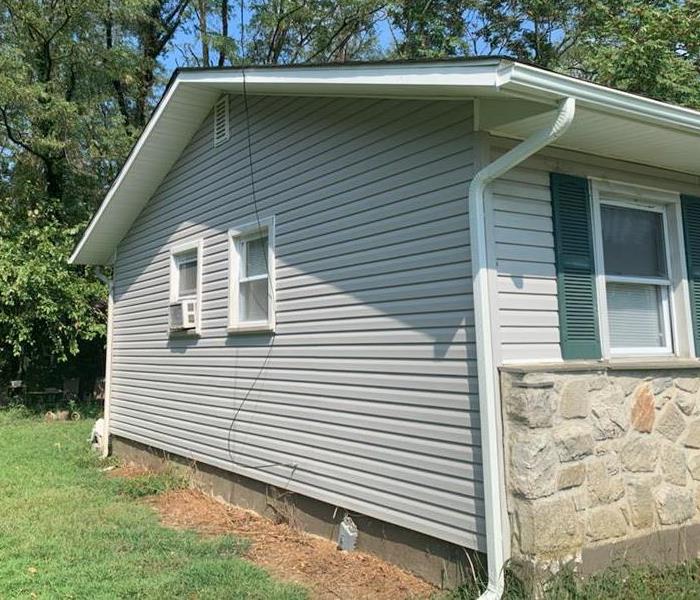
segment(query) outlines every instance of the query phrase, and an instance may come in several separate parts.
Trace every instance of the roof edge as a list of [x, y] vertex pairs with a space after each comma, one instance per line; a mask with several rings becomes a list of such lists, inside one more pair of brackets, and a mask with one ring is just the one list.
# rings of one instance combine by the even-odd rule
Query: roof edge
[[293, 95], [342, 95], [341, 91], [346, 90], [348, 96], [372, 93], [410, 97], [417, 92], [428, 97], [452, 90], [450, 97], [458, 98], [502, 94], [509, 97], [527, 99], [553, 105], [564, 97], [574, 97], [579, 103], [594, 110], [637, 121], [648, 121], [660, 127], [700, 135], [700, 112], [585, 81], [499, 56], [495, 57], [474, 57], [470, 59], [391, 62], [334, 63], [319, 65], [277, 65], [212, 68], [177, 69], [173, 74], [149, 121], [130, 152], [124, 164], [68, 260], [70, 264], [98, 264], [109, 259], [105, 248], [89, 248], [90, 240], [108, 227], [103, 221], [115, 211], [110, 209], [121, 187], [128, 178], [138, 157], [145, 148], [155, 148], [149, 142], [177, 92], [184, 85], [188, 90], [200, 85], [211, 94], [216, 91], [234, 93], [239, 87], [251, 93], [274, 93], [278, 90]]
[[689, 129], [700, 133], [700, 111], [665, 102], [598, 84], [522, 63], [512, 62], [509, 79], [503, 83], [503, 89], [538, 96], [541, 100], [543, 94], [550, 94], [559, 98], [573, 97], [585, 105], [604, 112], [652, 120], [660, 125], [677, 129]]
[[170, 83], [161, 97], [150, 119], [129, 153], [125, 162], [100, 205], [68, 260], [68, 264], [77, 264], [79, 256], [114, 195], [124, 179], [126, 178], [140, 151], [148, 139], [175, 92], [179, 83], [176, 76], [171, 85]]

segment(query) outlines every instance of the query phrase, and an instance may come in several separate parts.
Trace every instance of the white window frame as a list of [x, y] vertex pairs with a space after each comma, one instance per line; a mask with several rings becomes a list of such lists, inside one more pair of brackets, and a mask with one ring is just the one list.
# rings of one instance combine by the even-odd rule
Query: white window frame
[[[202, 297], [203, 248], [203, 239], [195, 239], [172, 247], [170, 251], [170, 302], [171, 304], [185, 300], [196, 300], [196, 327], [192, 330], [175, 330], [171, 329], [171, 332], [177, 332], [181, 334], [199, 334], [201, 329]], [[196, 291], [193, 295], [180, 296], [179, 291], [179, 271], [178, 266], [180, 257], [184, 254], [190, 254], [192, 250], [196, 250], [197, 264]]]
[[[274, 332], [276, 324], [275, 311], [276, 282], [275, 271], [275, 220], [274, 216], [246, 223], [228, 229], [229, 247], [229, 318], [228, 329], [229, 333], [262, 332]], [[240, 321], [240, 289], [242, 265], [245, 258], [245, 252], [242, 248], [241, 242], [264, 236], [268, 237], [267, 256], [268, 274], [245, 279], [250, 282], [255, 279], [268, 278], [268, 319], [257, 321]]]
[[[598, 319], [603, 358], [683, 356], [692, 357], [694, 352], [690, 322], [690, 309], [687, 288], [679, 194], [653, 188], [591, 178], [592, 214], [592, 225], [595, 258]], [[667, 278], [656, 278], [629, 276], [611, 276], [605, 275], [601, 209], [602, 205], [619, 206], [661, 213], [664, 241], [664, 255], [666, 260]], [[607, 282], [650, 284], [661, 287], [662, 326], [666, 345], [662, 347], [611, 348], [607, 306]]]

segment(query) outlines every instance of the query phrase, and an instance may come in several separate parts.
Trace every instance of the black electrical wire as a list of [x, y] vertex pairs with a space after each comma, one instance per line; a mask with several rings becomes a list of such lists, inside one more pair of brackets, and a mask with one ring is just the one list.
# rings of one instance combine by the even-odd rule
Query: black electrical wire
[[[243, 60], [241, 67], [243, 104], [245, 120], [245, 132], [247, 147], [247, 154], [250, 180], [252, 204], [258, 230], [262, 232], [262, 223], [258, 207], [256, 190], [250, 112], [247, 90], [245, 56], [244, 0], [240, 1], [241, 33], [241, 49]], [[228, 430], [227, 441], [227, 449], [230, 461], [236, 465], [234, 436], [236, 423], [242, 409], [266, 368], [274, 347], [274, 332], [270, 339], [267, 352], [260, 368], [249, 388], [240, 402], [233, 416]], [[267, 248], [264, 253], [264, 258], [268, 284], [268, 305], [270, 304], [269, 299], [273, 292], [271, 285], [272, 280]], [[247, 468], [262, 469], [274, 466], [285, 466], [294, 470], [298, 465], [294, 463], [271, 462]], [[234, 372], [234, 395], [236, 390], [236, 376]], [[271, 232], [267, 231], [268, 237]]]

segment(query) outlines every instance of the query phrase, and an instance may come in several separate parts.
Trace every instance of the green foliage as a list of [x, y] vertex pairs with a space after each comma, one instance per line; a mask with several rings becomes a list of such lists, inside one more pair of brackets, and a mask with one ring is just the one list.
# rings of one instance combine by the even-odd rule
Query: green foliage
[[6, 407], [0, 408], [0, 427], [25, 422], [30, 419], [38, 419], [38, 416], [33, 414], [28, 408], [22, 405], [14, 404]]
[[471, 3], [467, 0], [411, 0], [392, 2], [387, 6], [387, 14], [392, 26], [396, 31], [396, 40], [393, 51], [399, 58], [435, 58], [468, 54], [468, 49], [466, 36], [469, 23], [464, 15]]
[[594, 80], [603, 84], [674, 103], [700, 108], [700, 89], [698, 53], [700, 10], [700, 3], [669, 0], [617, 0], [613, 2], [599, 1], [591, 10], [596, 16], [594, 25], [589, 31], [579, 50], [581, 68]]
[[200, 599], [243, 598], [254, 600], [300, 600], [308, 596], [297, 586], [278, 583], [262, 570], [241, 558], [246, 546], [240, 539], [230, 536], [201, 537], [194, 532], [167, 529], [161, 526], [154, 511], [142, 503], [116, 492], [116, 482], [99, 471], [99, 462], [87, 448], [86, 440], [91, 426], [88, 422], [48, 424], [31, 420], [18, 420], [4, 424], [0, 415], [0, 454], [3, 458], [3, 467], [0, 471], [0, 512], [13, 517], [0, 520], [0, 598], [196, 598]]
[[245, 45], [246, 62], [268, 64], [308, 62], [344, 62], [349, 60], [366, 58], [375, 54], [377, 43], [374, 27], [379, 12], [383, 5], [379, 0], [346, 0], [339, 2], [332, 0], [254, 0], [250, 7], [251, 12], [250, 27], [252, 31], [250, 38]]
[[489, 52], [510, 55], [517, 59], [534, 63], [547, 68], [562, 68], [569, 53], [577, 47], [581, 39], [595, 22], [597, 15], [591, 11], [592, 0], [479, 0], [478, 5], [481, 23], [475, 26], [475, 35], [485, 43]]
[[104, 286], [93, 278], [84, 276], [79, 269], [67, 265], [67, 258], [74, 241], [75, 232], [56, 221], [45, 224], [18, 221], [0, 213], [0, 358], [7, 366], [18, 358], [31, 362], [36, 366], [49, 363], [53, 360], [63, 361], [78, 351], [78, 342], [82, 339], [90, 339], [104, 334]]
[[10, 378], [47, 383], [57, 366], [71, 359], [87, 341], [104, 339], [106, 289], [88, 269], [68, 266], [67, 258], [142, 127], [155, 80], [153, 69], [146, 78], [142, 65], [149, 63], [149, 53], [137, 32], [159, 29], [159, 7], [168, 11], [168, 2], [155, 6], [151, 0], [112, 1], [98, 0], [0, 0], [0, 214], [0, 384]]

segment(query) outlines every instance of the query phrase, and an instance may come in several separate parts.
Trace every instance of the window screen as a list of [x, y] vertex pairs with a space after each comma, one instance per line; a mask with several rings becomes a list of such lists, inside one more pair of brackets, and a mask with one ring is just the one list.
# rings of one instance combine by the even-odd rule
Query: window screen
[[268, 321], [268, 296], [269, 292], [268, 263], [267, 255], [268, 251], [268, 236], [264, 236], [248, 239], [242, 242], [243, 261], [239, 286], [239, 317], [242, 322]]
[[178, 297], [184, 297], [196, 295], [197, 287], [197, 255], [196, 251], [191, 251], [177, 256], [178, 282]]
[[601, 205], [601, 213], [605, 269], [606, 276], [613, 275], [647, 277], [665, 277], [667, 273], [664, 251], [663, 224], [661, 213], [652, 211], [611, 205]]
[[241, 321], [260, 321], [267, 320], [268, 316], [268, 280], [266, 278], [256, 280], [241, 282], [240, 287], [240, 299]]
[[259, 238], [253, 239], [246, 242], [246, 257], [245, 276], [250, 277], [267, 274], [267, 261], [268, 239], [266, 236]]
[[607, 302], [609, 322], [610, 341], [611, 347], [632, 348], [654, 348], [666, 346], [661, 308], [662, 304], [661, 297], [662, 290], [661, 286], [607, 282]]

